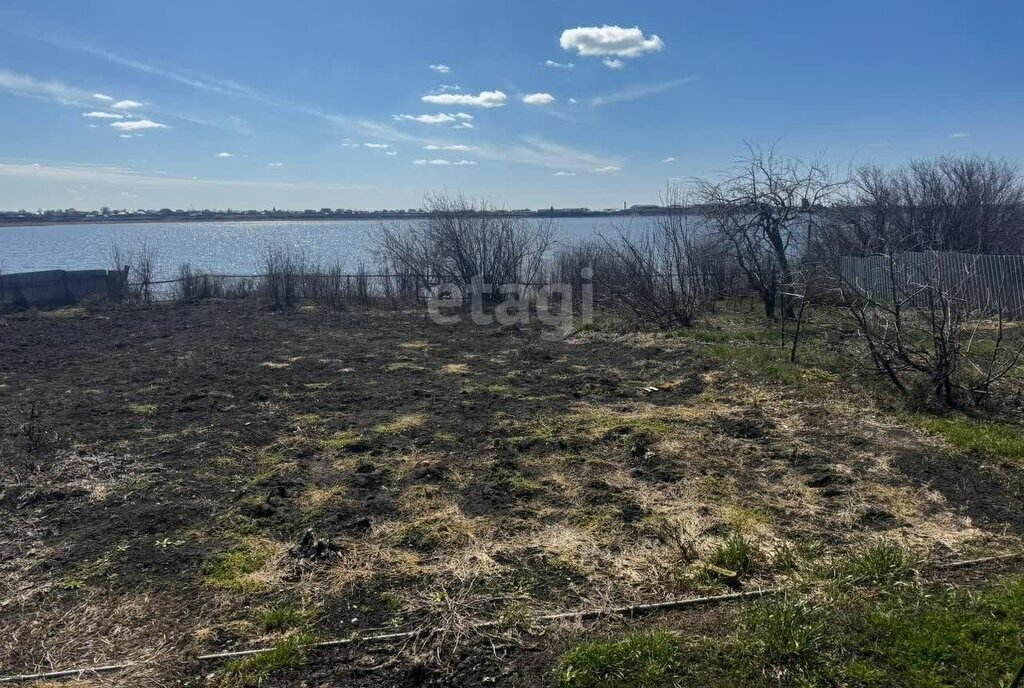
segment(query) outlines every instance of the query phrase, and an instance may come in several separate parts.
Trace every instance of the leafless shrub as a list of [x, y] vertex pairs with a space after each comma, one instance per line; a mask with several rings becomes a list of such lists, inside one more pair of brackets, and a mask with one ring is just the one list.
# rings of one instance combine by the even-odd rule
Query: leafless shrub
[[178, 276], [173, 295], [177, 300], [188, 301], [196, 301], [213, 298], [224, 298], [228, 292], [229, 279], [223, 276], [193, 270], [187, 262], [179, 267]]
[[422, 219], [406, 223], [382, 223], [376, 237], [376, 248], [382, 263], [395, 272], [413, 276], [418, 290], [445, 283], [468, 285], [478, 280], [485, 286], [486, 298], [500, 298], [500, 285], [533, 283], [540, 276], [544, 258], [553, 243], [553, 221], [521, 218], [505, 215], [487, 203], [475, 201], [460, 195], [438, 193], [427, 197], [424, 203], [430, 215]]
[[116, 299], [120, 297], [126, 297], [135, 303], [150, 304], [153, 300], [157, 268], [157, 263], [159, 255], [156, 247], [145, 240], [141, 240], [133, 249], [129, 250], [116, 242], [111, 245], [108, 261], [112, 270], [125, 273], [123, 292], [119, 294], [115, 292], [111, 296]]
[[298, 305], [300, 294], [300, 281], [306, 270], [306, 262], [304, 256], [284, 247], [276, 246], [268, 246], [264, 256], [263, 283], [263, 290], [265, 297], [274, 309], [292, 309]]
[[708, 245], [696, 240], [690, 215], [684, 210], [683, 195], [680, 187], [670, 185], [663, 196], [663, 204], [667, 209], [666, 214], [655, 217], [642, 231], [619, 230], [617, 237], [602, 237], [606, 253], [602, 271], [594, 275], [603, 296], [615, 308], [630, 315], [639, 322], [661, 327], [690, 326], [699, 313], [707, 310], [721, 294], [717, 277], [705, 270], [714, 266], [714, 260], [701, 250]]
[[952, 273], [943, 267], [942, 254], [933, 251], [924, 255], [893, 252], [883, 255], [883, 268], [872, 275], [873, 285], [864, 285], [836, 267], [832, 273], [841, 290], [846, 314], [864, 343], [871, 366], [905, 396], [926, 405], [955, 408], [992, 403], [1002, 382], [1011, 380], [1024, 356], [1024, 326], [1006, 322], [1002, 305], [998, 302], [978, 303], [971, 285], [974, 270], [968, 264], [962, 272]]
[[843, 225], [844, 231], [830, 239], [841, 241], [848, 255], [865, 255], [890, 251], [952, 251], [982, 254], [1024, 254], [1024, 182], [1016, 166], [1008, 162], [977, 157], [960, 158], [942, 157], [934, 160], [917, 160], [890, 171], [875, 165], [862, 166], [855, 174], [845, 206], [837, 220]]
[[[871, 367], [903, 394], [927, 404], [958, 408], [993, 401], [999, 388], [1014, 372], [1024, 354], [1024, 332], [1019, 324], [1007, 324], [1006, 317], [1022, 317], [1008, 300], [1005, 288], [980, 279], [979, 265], [987, 264], [989, 273], [998, 263], [979, 254], [1001, 251], [1020, 253], [1024, 244], [1024, 188], [1015, 168], [1007, 163], [978, 158], [943, 158], [933, 161], [916, 161], [891, 172], [871, 165], [858, 170], [843, 208], [830, 212], [812, 249], [813, 258], [825, 268], [849, 320], [864, 343]], [[854, 260], [868, 272], [850, 271]], [[844, 272], [841, 257], [848, 262]]]

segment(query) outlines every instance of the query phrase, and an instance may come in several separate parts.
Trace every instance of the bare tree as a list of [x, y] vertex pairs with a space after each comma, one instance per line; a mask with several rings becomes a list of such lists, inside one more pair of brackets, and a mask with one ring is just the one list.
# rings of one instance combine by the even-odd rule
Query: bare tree
[[[748, 153], [721, 180], [696, 179], [697, 198], [716, 233], [731, 249], [734, 258], [747, 279], [748, 285], [762, 300], [767, 318], [775, 317], [778, 302], [785, 289], [793, 289], [796, 281], [793, 263], [800, 258], [807, 244], [807, 211], [828, 204], [835, 198], [843, 183], [832, 169], [820, 161], [805, 163], [797, 159], [779, 157], [774, 146], [766, 149], [748, 144]], [[783, 309], [787, 315], [791, 308], [784, 303]]]

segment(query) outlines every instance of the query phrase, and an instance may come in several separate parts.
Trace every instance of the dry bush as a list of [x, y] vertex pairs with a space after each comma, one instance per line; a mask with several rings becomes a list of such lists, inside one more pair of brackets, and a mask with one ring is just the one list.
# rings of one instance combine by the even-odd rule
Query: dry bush
[[305, 257], [286, 248], [277, 246], [269, 246], [266, 250], [264, 257], [264, 267], [262, 279], [262, 286], [265, 297], [275, 309], [290, 309], [298, 306], [300, 295], [299, 289], [301, 278], [307, 268]]
[[684, 210], [684, 196], [679, 185], [669, 185], [662, 197], [662, 205], [667, 209], [665, 214], [652, 218], [646, 227], [636, 233], [620, 229], [616, 237], [602, 237], [605, 251], [602, 257], [601, 270], [594, 275], [603, 297], [615, 309], [629, 314], [638, 322], [663, 327], [690, 326], [699, 314], [710, 309], [715, 300], [724, 294], [729, 270], [720, 253], [715, 254], [713, 243], [699, 235], [704, 225]]
[[839, 286], [846, 314], [864, 343], [871, 366], [905, 396], [923, 404], [952, 408], [988, 404], [997, 399], [1004, 383], [1011, 384], [1024, 356], [1024, 327], [1019, 323], [1006, 322], [1004, 305], [997, 300], [979, 304], [971, 281], [977, 277], [969, 265], [957, 275], [943, 268], [942, 253], [928, 252], [920, 259], [921, 254], [890, 253], [884, 256], [884, 269], [873, 276], [881, 281], [881, 289], [869, 287], [854, 280], [837, 267], [831, 272]]
[[419, 290], [445, 283], [461, 285], [482, 284], [485, 299], [499, 299], [502, 285], [524, 285], [536, 282], [542, 274], [543, 261], [553, 242], [554, 229], [552, 221], [509, 216], [485, 202], [475, 201], [460, 195], [437, 193], [424, 199], [429, 216], [409, 223], [382, 223], [376, 236], [376, 249], [383, 263], [395, 272], [411, 276]]

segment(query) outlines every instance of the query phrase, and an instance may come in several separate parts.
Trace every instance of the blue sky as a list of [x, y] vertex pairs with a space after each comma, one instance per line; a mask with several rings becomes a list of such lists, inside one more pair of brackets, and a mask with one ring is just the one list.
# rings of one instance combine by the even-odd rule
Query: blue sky
[[604, 0], [420, 1], [193, 2], [0, 0], [0, 208], [78, 207], [416, 208], [426, 191], [447, 187], [513, 207], [607, 207], [654, 202], [667, 179], [712, 173], [731, 164], [747, 141], [777, 143], [787, 156], [822, 156], [843, 167], [871, 160], [890, 165], [915, 157], [974, 153], [1024, 160], [1024, 3], [1007, 1], [717, 2], [609, 2]]

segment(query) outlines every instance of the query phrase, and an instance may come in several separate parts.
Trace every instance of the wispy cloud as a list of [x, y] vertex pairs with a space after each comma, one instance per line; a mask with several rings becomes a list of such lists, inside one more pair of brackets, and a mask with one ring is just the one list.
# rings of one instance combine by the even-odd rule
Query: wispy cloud
[[553, 176], [576, 176], [576, 172], [562, 171], [561, 170], [554, 173]]
[[352, 185], [312, 182], [267, 182], [244, 180], [231, 180], [190, 177], [175, 177], [167, 175], [144, 174], [128, 168], [106, 166], [63, 164], [57, 165], [25, 164], [0, 164], [0, 177], [53, 179], [89, 183], [110, 183], [122, 188], [126, 186], [151, 186], [158, 187], [203, 186], [264, 189], [298, 189], [332, 191], [365, 190], [373, 187], [360, 184]]
[[397, 151], [386, 151], [385, 154], [387, 156], [396, 156], [398, 155]]
[[101, 93], [94, 93], [93, 98], [97, 99], [104, 102], [112, 102], [116, 99], [111, 96]]
[[662, 163], [671, 163], [676, 162], [676, 158], [671, 156], [670, 156], [663, 159], [662, 158]]
[[[588, 171], [598, 167], [619, 164], [618, 158], [591, 153], [560, 144], [533, 135], [523, 135], [516, 142], [488, 143], [481, 142], [476, 145], [475, 156], [488, 160], [538, 166], [558, 170], [571, 170]], [[450, 142], [430, 137], [419, 136], [380, 122], [369, 120], [363, 120], [358, 123], [366, 135], [389, 141], [424, 145], [450, 145]]]
[[473, 116], [469, 114], [460, 112], [458, 113], [444, 113], [416, 115], [406, 114], [394, 115], [393, 119], [399, 121], [414, 121], [426, 124], [443, 124], [457, 122], [467, 122], [472, 120]]
[[121, 100], [111, 105], [112, 108], [118, 110], [131, 110], [143, 107], [143, 103], [132, 100]]
[[110, 126], [124, 131], [132, 131], [154, 129], [168, 129], [168, 125], [150, 120], [146, 119], [134, 120], [113, 122]]
[[234, 157], [232, 153], [228, 152], [220, 152], [216, 154], [217, 159], [218, 158], [229, 158]]
[[621, 171], [620, 167], [613, 165], [606, 165], [608, 166], [599, 167], [594, 169], [594, 172], [605, 174], [612, 174]]
[[363, 146], [367, 148], [374, 149], [385, 149], [390, 148], [390, 144], [376, 143], [364, 143]]
[[477, 147], [462, 144], [440, 145], [429, 144], [424, 146], [424, 150], [439, 150], [450, 151], [465, 152], [475, 150]]
[[445, 93], [425, 95], [420, 99], [424, 102], [441, 105], [456, 105], [491, 108], [504, 106], [507, 102], [506, 93], [496, 90], [494, 91], [483, 91], [477, 95]]
[[451, 68], [444, 64], [431, 64], [428, 68], [438, 73], [446, 74], [451, 72]]
[[639, 27], [625, 28], [612, 25], [580, 27], [563, 31], [560, 38], [560, 44], [563, 49], [576, 52], [582, 56], [603, 56], [636, 57], [647, 53], [659, 51], [664, 48], [664, 42], [656, 35], [645, 37]]
[[532, 105], [546, 105], [555, 101], [555, 97], [548, 93], [535, 93], [526, 95], [521, 99], [525, 104]]
[[91, 102], [92, 94], [88, 91], [68, 85], [58, 80], [41, 80], [34, 77], [0, 69], [0, 90], [18, 96], [43, 99], [65, 105], [81, 105]]
[[594, 107], [635, 100], [669, 91], [679, 86], [697, 81], [698, 77], [692, 76], [684, 78], [659, 82], [631, 85], [619, 91], [592, 98], [590, 102]]
[[545, 61], [544, 65], [551, 68], [562, 69], [571, 69], [575, 67], [575, 63], [562, 63], [549, 59]]
[[609, 69], [618, 70], [624, 69], [625, 65], [624, 61], [620, 59], [608, 57], [602, 58], [602, 64]]
[[968, 132], [957, 132], [950, 134], [950, 138], [966, 138], [971, 136], [972, 135]]
[[413, 160], [412, 164], [419, 166], [431, 165], [432, 166], [468, 166], [477, 165], [476, 161], [466, 160], [451, 161], [446, 159], [419, 159]]
[[124, 115], [120, 114], [100, 111], [82, 112], [82, 116], [87, 118], [102, 119], [115, 119], [119, 120], [124, 118]]
[[284, 163], [278, 162], [270, 162], [266, 164], [270, 167], [282, 167]]

